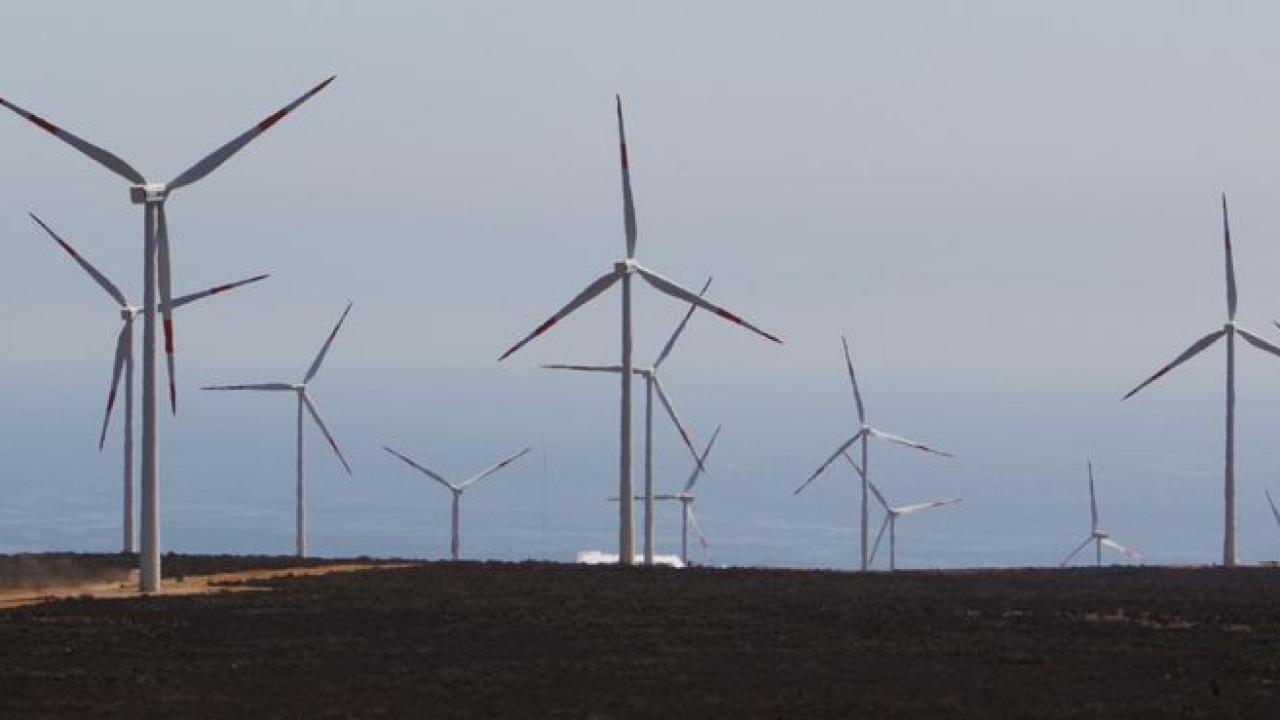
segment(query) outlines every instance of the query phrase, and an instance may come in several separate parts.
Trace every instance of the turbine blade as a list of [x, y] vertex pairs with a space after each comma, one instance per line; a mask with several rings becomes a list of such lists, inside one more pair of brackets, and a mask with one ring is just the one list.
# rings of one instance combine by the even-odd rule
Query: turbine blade
[[1280, 348], [1249, 331], [1237, 326], [1236, 330], [1244, 339], [1255, 347], [1264, 351], [1280, 357]]
[[502, 460], [485, 470], [459, 484], [458, 488], [461, 490], [497, 472], [532, 451], [533, 447], [526, 447], [520, 451]]
[[658, 376], [654, 374], [652, 381], [660, 401], [679, 433], [685, 445], [695, 462], [697, 468], [705, 473], [706, 469], [698, 452], [689, 434], [680, 420]]
[[682, 492], [686, 494], [690, 493], [700, 477], [705, 467], [706, 460], [710, 453], [722, 429], [722, 425], [719, 425], [708, 442], [699, 458], [699, 462], [695, 464], [694, 469], [684, 487]]
[[1264, 488], [1264, 492], [1268, 501], [1269, 505], [1278, 525], [1280, 525], [1280, 509], [1278, 509], [1268, 489]]
[[79, 266], [122, 307], [126, 307], [128, 303], [122, 292], [107, 278], [85, 259], [71, 246], [58, 235], [34, 213], [29, 213], [30, 217], [56, 242], [65, 250]]
[[842, 335], [842, 341], [847, 369], [855, 399], [860, 424], [865, 424], [866, 420], [864, 405], [857, 382], [846, 338]]
[[656, 273], [636, 264], [635, 270], [651, 285], [656, 289], [673, 297], [693, 304], [718, 316], [748, 329], [776, 343], [782, 342], [779, 338], [762, 330], [729, 311], [685, 289]]
[[694, 531], [695, 535], [706, 554], [708, 563], [713, 563], [713, 558], [710, 545], [705, 533], [700, 524], [692, 507], [690, 507], [688, 518], [689, 516], [690, 525]]
[[907, 515], [922, 511], [950, 505], [957, 504], [963, 500], [959, 498], [945, 500], [924, 502], [895, 508], [894, 512], [899, 515]]
[[792, 493], [797, 495], [802, 491], [820, 475], [850, 446], [859, 439], [866, 433], [865, 427], [838, 447], [824, 463], [798, 488]]
[[622, 275], [615, 271], [611, 271], [594, 281], [553, 315], [541, 324], [525, 337], [497, 358], [501, 362], [538, 336], [545, 332], [562, 319], [583, 305], [599, 295], [620, 279]]
[[1090, 459], [1088, 462], [1088, 469], [1090, 500], [1091, 516], [1091, 532], [1096, 532], [1098, 528], [1098, 514], [1092, 464]]
[[[691, 317], [698, 307], [691, 303], [685, 314], [653, 364], [654, 369], [659, 368], [671, 352], [678, 339], [685, 329]], [[703, 297], [713, 279], [709, 277], [697, 296]]]
[[1135, 394], [1179, 365], [1198, 354], [1215, 342], [1224, 334], [1226, 330], [1220, 329], [1210, 333], [1195, 342], [1186, 350], [1172, 361], [1163, 367], [1142, 383], [1126, 394], [1122, 400], [1127, 399]]
[[910, 440], [881, 431], [873, 428], [868, 428], [869, 432], [871, 436], [886, 440], [898, 444], [930, 453], [950, 458], [955, 457], [951, 453], [938, 450], [917, 441]]
[[94, 145], [34, 114], [0, 97], [0, 104], [11, 110], [79, 151], [114, 173], [135, 184], [146, 184], [145, 178], [125, 161], [112, 153]]
[[1237, 308], [1237, 292], [1233, 256], [1233, 250], [1231, 242], [1228, 215], [1227, 199], [1224, 191], [1221, 197], [1222, 205], [1224, 240], [1224, 251], [1226, 270], [1226, 285], [1229, 319], [1234, 320]]
[[337, 76], [331, 76], [311, 89], [295, 100], [264, 119], [257, 124], [202, 159], [172, 180], [168, 185], [170, 191], [189, 185], [201, 179], [217, 168], [249, 143], [274, 125], [288, 114], [329, 85]]
[[869, 568], [874, 562], [875, 556], [884, 534], [889, 524], [891, 515], [886, 514], [878, 532], [871, 551], [868, 557], [867, 563]]
[[261, 274], [256, 276], [235, 282], [216, 286], [203, 291], [189, 294], [173, 299], [171, 305], [171, 309], [176, 309], [193, 302], [215, 294], [260, 281], [268, 277], [270, 274]]
[[556, 364], [555, 364], [546, 364], [540, 366], [544, 369], [570, 370], [577, 371], [612, 373], [621, 373], [623, 369], [621, 366], [597, 365]]
[[438, 474], [397, 451], [387, 446], [383, 446], [384, 450], [398, 458], [410, 466], [440, 483], [449, 489], [456, 492], [460, 489]]
[[264, 391], [293, 391], [297, 389], [294, 386], [286, 383], [271, 382], [268, 383], [203, 386], [199, 389], [204, 390], [241, 390]]
[[1126, 548], [1118, 543], [1109, 538], [1101, 538], [1101, 544], [1135, 560], [1141, 560], [1142, 558], [1141, 554], [1136, 551]]
[[352, 307], [353, 303], [349, 302], [342, 314], [316, 356], [304, 377], [303, 384], [310, 382], [317, 373], [331, 346], [335, 338]]
[[175, 341], [172, 314], [173, 305], [171, 290], [171, 258], [165, 207], [162, 203], [157, 206], [157, 284], [159, 309], [163, 316], [163, 327], [171, 406], [171, 411], [176, 414]]
[[352, 474], [352, 469], [343, 455], [333, 436], [323, 421], [316, 407], [305, 392], [302, 395], [304, 403], [312, 417], [320, 429], [349, 475]]
[[845, 452], [841, 453], [842, 455], [848, 462], [858, 474], [860, 477], [862, 474], [862, 468], [853, 459], [846, 450]]
[[99, 442], [99, 450], [102, 450], [105, 444], [105, 438], [109, 425], [121, 375], [131, 346], [131, 324], [126, 321], [121, 329], [117, 341], [111, 381]]
[[1080, 552], [1090, 543], [1095, 539], [1091, 536], [1087, 538], [1078, 546], [1060, 563], [1060, 567], [1064, 567]]
[[624, 226], [626, 241], [627, 258], [632, 258], [635, 254], [637, 236], [636, 215], [632, 190], [628, 156], [623, 117], [622, 105], [620, 95], [615, 95], [618, 125], [623, 199], [624, 203]]
[[890, 513], [893, 512], [893, 508], [888, 503], [883, 495], [874, 483], [868, 480], [868, 485], [875, 497], [883, 507], [885, 511]]

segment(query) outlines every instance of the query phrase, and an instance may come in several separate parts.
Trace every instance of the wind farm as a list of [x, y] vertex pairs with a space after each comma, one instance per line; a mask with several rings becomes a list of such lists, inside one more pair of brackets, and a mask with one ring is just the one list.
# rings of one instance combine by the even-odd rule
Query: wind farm
[[0, 294], [0, 717], [954, 718], [1270, 718], [1277, 703], [1280, 581], [1280, 372], [1280, 195], [1275, 195], [1280, 99], [1265, 91], [1280, 11], [1260, 7], [1035, 7], [1011, 4], [604, 4], [228, 3], [219, 6], [16, 4], [6, 15], [0, 100]]

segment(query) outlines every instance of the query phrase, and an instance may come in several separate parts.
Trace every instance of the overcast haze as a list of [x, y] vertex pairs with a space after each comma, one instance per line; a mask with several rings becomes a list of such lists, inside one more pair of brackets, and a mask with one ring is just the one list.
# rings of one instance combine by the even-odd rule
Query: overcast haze
[[[0, 29], [0, 93], [165, 180], [331, 73], [337, 82], [202, 182], [177, 193], [168, 205], [178, 293], [269, 270], [271, 280], [193, 307], [178, 320], [180, 416], [162, 427], [166, 537], [181, 549], [227, 547], [212, 519], [205, 535], [188, 534], [214, 500], [274, 512], [243, 527], [278, 532], [247, 549], [286, 551], [290, 534], [292, 411], [284, 399], [201, 395], [201, 383], [299, 377], [348, 298], [356, 306], [316, 385], [316, 397], [358, 470], [350, 482], [312, 437], [316, 551], [362, 551], [322, 521], [327, 511], [385, 527], [431, 520], [430, 535], [369, 537], [374, 551], [439, 554], [447, 541], [447, 498], [403, 475], [376, 447], [392, 440], [460, 475], [528, 442], [550, 450], [545, 481], [539, 459], [475, 495], [474, 544], [484, 549], [484, 513], [536, 516], [489, 527], [572, 536], [550, 553], [614, 545], [614, 511], [596, 500], [616, 490], [616, 385], [536, 370], [538, 362], [616, 360], [618, 298], [612, 292], [500, 366], [494, 359], [624, 252], [612, 95], [624, 96], [640, 231], [639, 260], [691, 288], [713, 273], [712, 297], [787, 341], [779, 347], [700, 315], [667, 369], [680, 408], [700, 438], [725, 421], [722, 470], [709, 481], [701, 513], [728, 561], [849, 565], [853, 555], [852, 480], [847, 471], [793, 501], [788, 493], [848, 434], [854, 417], [839, 355], [839, 333], [848, 333], [875, 420], [958, 453], [950, 465], [882, 450], [874, 462], [900, 478], [900, 500], [963, 494], [965, 504], [901, 526], [903, 559], [918, 564], [1000, 563], [999, 544], [984, 528], [1026, 522], [1044, 548], [1009, 548], [1006, 562], [1054, 562], [1086, 527], [1083, 458], [1099, 453], [1105, 523], [1160, 561], [1218, 558], [1221, 529], [1222, 350], [1215, 349], [1123, 407], [1119, 396], [1225, 318], [1218, 192], [1231, 196], [1242, 324], [1274, 339], [1280, 260], [1280, 100], [1270, 82], [1280, 62], [1280, 9], [1268, 4], [938, 2], [930, 3], [338, 3], [49, 3], [10, 6]], [[114, 544], [117, 453], [94, 450], [117, 317], [106, 298], [25, 217], [33, 209], [136, 299], [142, 214], [127, 202], [126, 184], [15, 116], [0, 114], [0, 281], [5, 482], [23, 530], [0, 548]], [[1262, 482], [1280, 487], [1280, 461], [1268, 452], [1280, 430], [1280, 361], [1240, 349], [1241, 557], [1273, 557], [1274, 526], [1260, 507]], [[683, 308], [643, 286], [637, 290], [637, 360], [652, 359]], [[72, 494], [103, 527], [69, 535], [47, 529]], [[663, 438], [664, 486], [682, 480], [686, 462], [670, 433]], [[486, 547], [495, 556], [542, 554], [515, 537]]]

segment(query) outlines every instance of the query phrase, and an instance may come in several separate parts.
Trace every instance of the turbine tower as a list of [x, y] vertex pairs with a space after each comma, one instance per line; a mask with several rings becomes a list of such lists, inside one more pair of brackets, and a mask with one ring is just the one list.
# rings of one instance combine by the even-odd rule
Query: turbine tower
[[1222, 200], [1226, 286], [1227, 320], [1221, 329], [1213, 331], [1196, 341], [1185, 351], [1124, 396], [1125, 401], [1173, 369], [1200, 353], [1222, 338], [1226, 338], [1226, 385], [1224, 487], [1225, 514], [1224, 521], [1223, 565], [1229, 567], [1237, 565], [1236, 538], [1235, 446], [1235, 339], [1237, 334], [1256, 348], [1280, 357], [1280, 348], [1266, 341], [1236, 323], [1237, 293], [1226, 197], [1224, 192]]
[[1090, 494], [1091, 526], [1090, 535], [1065, 558], [1060, 565], [1064, 567], [1090, 543], [1094, 543], [1096, 547], [1096, 565], [1101, 568], [1102, 562], [1102, 548], [1105, 546], [1135, 560], [1141, 560], [1141, 554], [1131, 549], [1125, 548], [1110, 538], [1110, 534], [1099, 529], [1098, 514], [1092, 463], [1090, 459], [1088, 463], [1089, 490]]
[[[668, 395], [663, 388], [659, 375], [659, 369], [671, 352], [697, 307], [692, 303], [654, 362], [646, 368], [633, 368], [633, 373], [645, 380], [645, 484], [644, 494], [636, 498], [644, 502], [644, 565], [654, 564], [654, 524], [653, 503], [655, 499], [653, 485], [653, 399], [656, 392], [660, 401], [679, 433], [695, 462], [701, 467], [699, 457], [688, 434], [680, 420]], [[622, 373], [622, 366], [558, 364], [547, 364], [542, 368], [587, 372]], [[698, 296], [703, 296], [711, 283], [709, 277]]]
[[[30, 212], [30, 217], [118, 304], [122, 325], [116, 344], [112, 376], [99, 443], [99, 451], [103, 449], [121, 376], [125, 377], [125, 404], [123, 426], [123, 534], [122, 553], [135, 553], [133, 457], [133, 380], [134, 376], [133, 323], [141, 309], [130, 304], [119, 288], [100, 272], [37, 216]], [[262, 274], [246, 279], [175, 298], [169, 307], [173, 309], [218, 293], [265, 279], [268, 275]]]
[[460, 560], [460, 504], [463, 493], [469, 486], [495, 473], [531, 451], [532, 447], [527, 447], [517, 453], [502, 460], [485, 470], [460, 483], [455, 484], [403, 454], [387, 446], [383, 446], [384, 450], [398, 458], [413, 468], [437, 481], [451, 491], [452, 497], [451, 524], [451, 543], [450, 547], [451, 559], [455, 561]]
[[296, 432], [296, 556], [306, 557], [306, 518], [305, 503], [306, 499], [304, 469], [304, 409], [312, 418], [326, 439], [348, 474], [352, 474], [351, 468], [321, 416], [308, 392], [308, 385], [317, 374], [336, 336], [352, 307], [350, 301], [300, 383], [275, 382], [231, 385], [205, 386], [201, 390], [231, 390], [281, 392], [294, 392], [297, 400]]
[[847, 458], [858, 473], [861, 483], [861, 564], [861, 570], [866, 571], [869, 567], [870, 561], [868, 541], [869, 537], [869, 513], [868, 492], [869, 486], [868, 443], [871, 438], [879, 439], [929, 453], [946, 457], [954, 457], [951, 454], [935, 449], [924, 444], [884, 432], [869, 424], [851, 360], [846, 337], [842, 336], [842, 341], [847, 370], [851, 384], [860, 425], [859, 429], [854, 435], [839, 446], [824, 463], [819, 466], [804, 483], [795, 490], [793, 494], [797, 495], [822, 474], [837, 458], [843, 454], [856, 442], [861, 441], [861, 464], [854, 463], [852, 458]]
[[631, 284], [633, 274], [638, 275], [658, 291], [702, 308], [726, 320], [751, 330], [778, 344], [781, 340], [749, 323], [725, 309], [704, 299], [641, 265], [635, 259], [637, 229], [625, 137], [621, 100], [617, 96], [616, 103], [619, 135], [626, 246], [625, 258], [616, 262], [611, 270], [596, 279], [568, 303], [500, 356], [499, 361], [504, 360], [567, 316], [620, 281], [622, 290], [621, 319], [620, 474], [619, 479], [620, 514], [619, 537], [619, 564], [634, 563], [633, 498], [632, 484], [631, 379], [633, 374]]
[[161, 581], [158, 493], [155, 349], [156, 345], [155, 318], [158, 309], [163, 315], [171, 407], [176, 414], [176, 387], [174, 379], [174, 337], [172, 320], [171, 257], [164, 203], [172, 192], [200, 180], [223, 164], [232, 156], [332, 82], [332, 75], [291, 103], [278, 110], [200, 160], [167, 183], [151, 182], [121, 158], [2, 98], [0, 104], [66, 143], [130, 183], [130, 201], [143, 206], [144, 233], [143, 254], [143, 350], [141, 508], [141, 547], [139, 589], [143, 592], [157, 592]]

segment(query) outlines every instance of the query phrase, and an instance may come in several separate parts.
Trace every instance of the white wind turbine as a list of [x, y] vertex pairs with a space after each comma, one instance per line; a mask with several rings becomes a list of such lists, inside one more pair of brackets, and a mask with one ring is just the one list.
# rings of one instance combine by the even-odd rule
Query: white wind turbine
[[349, 302], [344, 311], [301, 381], [297, 383], [277, 382], [213, 386], [204, 386], [201, 390], [239, 390], [295, 393], [297, 399], [296, 470], [296, 553], [299, 558], [306, 556], [306, 526], [304, 464], [303, 459], [304, 437], [304, 407], [321, 431], [349, 475], [353, 472], [330, 431], [325, 424], [308, 392], [308, 385], [318, 372], [328, 351], [352, 306]]
[[[805, 482], [793, 492], [797, 495], [824, 472], [838, 457], [845, 453], [850, 446], [861, 439], [861, 464], [853, 463], [861, 481], [861, 570], [868, 570], [870, 561], [868, 541], [869, 537], [868, 516], [869, 512], [868, 491], [869, 486], [868, 443], [870, 439], [877, 438], [918, 450], [945, 457], [954, 457], [951, 454], [937, 450], [921, 443], [884, 432], [872, 426], [867, 422], [866, 415], [850, 356], [846, 338], [842, 337], [846, 365], [852, 388], [860, 424], [860, 428], [854, 435], [839, 446], [824, 463], [817, 468]], [[852, 464], [852, 458], [848, 458]]]
[[751, 330], [774, 342], [782, 342], [778, 338], [745, 321], [731, 312], [700, 297], [641, 265], [635, 261], [637, 230], [620, 96], [616, 103], [619, 133], [626, 253], [625, 259], [616, 262], [611, 270], [595, 280], [567, 304], [504, 353], [498, 360], [503, 360], [546, 331], [562, 319], [620, 281], [622, 290], [621, 331], [620, 475], [619, 479], [620, 513], [619, 540], [619, 563], [632, 564], [634, 560], [634, 543], [632, 497], [631, 377], [633, 373], [631, 314], [631, 282], [633, 273], [638, 275], [659, 291], [707, 310], [722, 318]]
[[1065, 558], [1060, 565], [1064, 567], [1079, 553], [1092, 542], [1096, 547], [1096, 563], [1099, 568], [1102, 564], [1102, 548], [1105, 546], [1122, 554], [1134, 560], [1141, 560], [1141, 554], [1131, 549], [1125, 548], [1110, 538], [1110, 534], [1099, 529], [1097, 505], [1092, 464], [1089, 460], [1088, 471], [1090, 496], [1091, 526], [1090, 535]]
[[[878, 532], [870, 554], [869, 563], [874, 563], [874, 558], [887, 527], [889, 535], [889, 567], [891, 571], [896, 570], [896, 523], [899, 517], [931, 509], [959, 503], [963, 500], [959, 498], [937, 501], [932, 501], [902, 506], [891, 506], [873, 482], [868, 481], [869, 487], [885, 511], [886, 515]], [[845, 453], [846, 460], [857, 469], [857, 464]]]
[[167, 183], [151, 182], [121, 158], [2, 98], [1, 104], [129, 182], [131, 203], [144, 205], [143, 320], [143, 350], [141, 508], [141, 548], [139, 586], [142, 592], [156, 592], [161, 586], [158, 499], [155, 347], [155, 318], [157, 311], [163, 313], [166, 355], [168, 362], [171, 407], [176, 413], [176, 390], [174, 378], [174, 339], [171, 312], [171, 258], [164, 204], [171, 192], [202, 179], [304, 102], [326, 87], [335, 77], [330, 77], [200, 160]]
[[[648, 368], [633, 368], [633, 373], [645, 379], [645, 455], [644, 468], [645, 476], [644, 495], [636, 498], [644, 501], [644, 565], [654, 564], [654, 525], [653, 502], [655, 498], [653, 487], [653, 400], [655, 392], [695, 461], [699, 462], [698, 456], [691, 439], [680, 420], [669, 397], [661, 384], [658, 370], [669, 355], [697, 307], [692, 303], [656, 359]], [[622, 373], [622, 366], [559, 364], [547, 364], [542, 368], [589, 372]], [[703, 296], [711, 283], [709, 277], [698, 296]]]
[[460, 483], [455, 484], [403, 454], [387, 446], [383, 446], [384, 450], [398, 458], [410, 466], [440, 483], [450, 490], [452, 495], [450, 558], [455, 561], [460, 560], [460, 504], [463, 493], [469, 486], [495, 473], [530, 452], [532, 448], [528, 447], [500, 461], [494, 465]]
[[[705, 471], [706, 461], [721, 431], [722, 426], [718, 426], [700, 455], [695, 456], [695, 465], [681, 493], [653, 494], [653, 499], [657, 501], [680, 501], [682, 506], [681, 547], [681, 562], [685, 567], [689, 567], [688, 546], [688, 532], [692, 527], [710, 563], [711, 559], [711, 550], [705, 534], [697, 520], [693, 510], [693, 505], [696, 498], [693, 490], [698, 480]], [[618, 501], [615, 496], [611, 501]], [[634, 499], [642, 499], [641, 495]]]
[[1280, 348], [1264, 340], [1236, 323], [1237, 293], [1225, 192], [1222, 197], [1227, 307], [1227, 320], [1221, 329], [1213, 331], [1193, 343], [1189, 348], [1142, 383], [1125, 395], [1123, 399], [1127, 399], [1170, 371], [1206, 349], [1225, 336], [1227, 360], [1226, 377], [1226, 416], [1224, 480], [1225, 511], [1223, 553], [1223, 566], [1234, 566], [1236, 561], [1235, 438], [1235, 338], [1237, 334], [1257, 348], [1280, 357]]
[[[123, 553], [134, 553], [133, 448], [133, 385], [134, 365], [133, 342], [133, 324], [141, 309], [130, 304], [118, 287], [92, 265], [36, 215], [30, 212], [30, 217], [69, 255], [118, 304], [122, 325], [116, 344], [111, 383], [99, 440], [99, 450], [103, 449], [121, 376], [125, 377], [125, 395], [123, 429]], [[173, 299], [169, 306], [173, 309], [218, 293], [265, 279], [268, 275], [262, 274], [244, 280], [217, 286]]]

